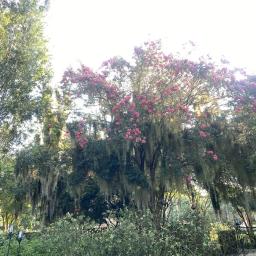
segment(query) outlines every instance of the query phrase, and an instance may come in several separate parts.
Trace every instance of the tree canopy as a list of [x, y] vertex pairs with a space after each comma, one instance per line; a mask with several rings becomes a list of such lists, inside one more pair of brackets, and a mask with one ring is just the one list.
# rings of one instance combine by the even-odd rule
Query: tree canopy
[[30, 120], [33, 114], [40, 112], [40, 103], [41, 93], [48, 84], [51, 76], [49, 61], [46, 45], [43, 33], [43, 23], [44, 7], [37, 1], [21, 0], [19, 1], [1, 1], [0, 10], [0, 70], [0, 138], [0, 147], [6, 151], [9, 147], [11, 142], [18, 137], [22, 123], [27, 120]]
[[[250, 173], [245, 173], [246, 161], [241, 153], [241, 149], [244, 145], [238, 140], [237, 128], [240, 120], [248, 128], [239, 116], [242, 106], [250, 117], [246, 122], [250, 122], [255, 114], [254, 100], [255, 98], [254, 85], [241, 71], [228, 69], [224, 64], [218, 65], [202, 59], [198, 62], [177, 58], [172, 55], [167, 55], [162, 51], [158, 42], [150, 42], [141, 47], [135, 48], [133, 61], [130, 63], [120, 57], [115, 57], [103, 63], [99, 72], [95, 72], [83, 65], [78, 71], [68, 70], [64, 75], [62, 85], [63, 91], [73, 99], [78, 98], [83, 100], [85, 109], [89, 111], [96, 105], [97, 109], [96, 114], [79, 113], [84, 117], [71, 135], [84, 155], [83, 169], [89, 172], [94, 171], [99, 178], [104, 181], [108, 191], [116, 190], [124, 196], [128, 195], [140, 205], [148, 206], [154, 211], [163, 208], [165, 193], [174, 187], [181, 189], [189, 185], [194, 177], [198, 185], [207, 190], [210, 194], [216, 212], [220, 211], [220, 189], [217, 185], [224, 187], [232, 184], [232, 179], [238, 180], [243, 185], [254, 182], [250, 187], [254, 189], [255, 183], [250, 175], [255, 173], [254, 166]], [[241, 80], [236, 79], [237, 73], [242, 73], [245, 79]], [[241, 170], [237, 167], [241, 158]], [[243, 97], [243, 106], [239, 97]], [[242, 84], [249, 84], [248, 88]]]

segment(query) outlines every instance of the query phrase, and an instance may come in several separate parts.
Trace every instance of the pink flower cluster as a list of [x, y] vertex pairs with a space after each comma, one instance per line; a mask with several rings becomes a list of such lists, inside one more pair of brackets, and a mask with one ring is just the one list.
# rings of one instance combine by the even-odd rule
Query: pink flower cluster
[[140, 129], [138, 128], [132, 128], [134, 129], [129, 128], [126, 132], [124, 136], [124, 137], [126, 140], [140, 143], [146, 143], [146, 141], [145, 137], [141, 137], [141, 133], [142, 134]]
[[106, 83], [105, 85], [104, 83], [104, 88], [103, 88], [106, 93], [107, 99], [111, 101], [112, 102], [114, 101], [118, 98], [119, 92], [118, 88], [114, 85]]
[[167, 66], [173, 71], [175, 76], [182, 72], [193, 73], [193, 74], [197, 72], [198, 70], [198, 64], [186, 59], [185, 60], [181, 60], [175, 59], [170, 56], [168, 58], [169, 65]]
[[191, 175], [187, 175], [185, 178], [187, 186], [191, 186], [192, 182], [193, 179]]
[[81, 149], [82, 147], [82, 149], [87, 145], [88, 141], [87, 139], [83, 134], [82, 129], [79, 129], [79, 130], [75, 132], [75, 138], [77, 142]]
[[204, 124], [201, 124], [200, 127], [200, 129], [204, 129], [208, 128], [208, 125]]
[[243, 110], [246, 111], [250, 110], [254, 112], [256, 112], [256, 82], [251, 82], [247, 80], [243, 80], [238, 82], [230, 88], [233, 94], [234, 94], [233, 97], [235, 105], [234, 109], [237, 114]]
[[135, 111], [136, 106], [135, 105], [133, 102], [130, 102], [131, 97], [130, 95], [126, 95], [126, 96], [117, 103], [116, 103], [112, 109], [112, 112], [115, 116], [115, 120], [119, 119], [119, 121], [121, 121], [120, 114], [121, 111], [122, 113], [122, 114], [127, 110], [132, 114], [134, 118], [138, 118], [139, 117], [139, 113]]
[[[135, 48], [135, 54], [136, 62], [140, 63], [145, 66], [150, 66], [149, 72], [145, 82], [149, 82], [149, 89], [136, 96], [134, 94], [123, 96], [127, 93], [114, 84], [120, 82], [116, 72], [121, 71], [126, 74], [132, 70], [130, 64], [123, 59], [115, 57], [103, 63], [101, 73], [93, 72], [90, 68], [83, 66], [76, 72], [70, 70], [65, 73], [62, 81], [63, 85], [69, 85], [65, 87], [67, 92], [75, 93], [77, 98], [83, 95], [88, 95], [90, 99], [100, 99], [99, 104], [102, 104], [104, 110], [110, 110], [115, 124], [111, 125], [111, 129], [127, 139], [131, 141], [145, 143], [145, 139], [141, 137], [140, 123], [147, 119], [154, 117], [161, 117], [166, 114], [178, 114], [186, 117], [186, 121], [190, 121], [193, 114], [189, 107], [182, 96], [183, 92], [191, 91], [195, 83], [195, 78], [202, 82], [207, 81], [219, 83], [223, 83], [231, 77], [226, 69], [216, 70], [213, 65], [207, 64], [203, 60], [197, 63], [184, 59], [179, 60], [171, 55], [165, 55], [161, 50], [159, 42], [147, 42], [144, 47]], [[87, 139], [83, 137], [82, 129], [78, 129], [76, 136], [77, 141], [81, 141], [81, 145], [86, 145]], [[206, 131], [207, 125], [201, 125], [199, 129], [199, 136], [206, 139], [210, 134]], [[256, 112], [256, 102], [253, 108]], [[154, 83], [152, 91], [151, 88], [151, 83]], [[127, 66], [127, 70], [122, 68]], [[108, 78], [114, 82], [109, 82]], [[70, 85], [72, 89], [68, 91]], [[112, 75], [117, 78], [113, 79]], [[168, 97], [168, 101], [164, 100]], [[135, 69], [135, 72], [139, 71]]]
[[176, 112], [176, 109], [173, 107], [167, 107], [165, 110], [165, 114], [171, 114]]
[[149, 113], [153, 113], [155, 112], [154, 108], [154, 104], [157, 100], [158, 99], [151, 100], [146, 97], [147, 96], [142, 95], [138, 95], [136, 98], [139, 102], [142, 108], [143, 109], [147, 111]]
[[[112, 109], [112, 113], [114, 116], [114, 122], [116, 126], [117, 127], [113, 129], [119, 133], [121, 133], [123, 128], [125, 131], [124, 137], [126, 140], [138, 143], [144, 143], [146, 142], [145, 138], [141, 136], [141, 130], [137, 127], [137, 123], [140, 116], [140, 113], [136, 110], [136, 106], [135, 102], [131, 101], [132, 98], [131, 95], [126, 95], [117, 103], [116, 103]], [[131, 126], [132, 124], [133, 128], [128, 128], [127, 130], [127, 126]], [[128, 119], [129, 120], [129, 124], [127, 124]]]
[[137, 110], [136, 112], [136, 106], [134, 102], [130, 102], [131, 98], [131, 96], [130, 95], [126, 95], [123, 99], [116, 104], [112, 109], [112, 113], [114, 114], [116, 124], [120, 124], [121, 122], [121, 114], [122, 116], [126, 113], [130, 115], [130, 121], [134, 121], [136, 122], [140, 116], [140, 114]]
[[204, 130], [207, 129], [209, 126], [205, 124], [202, 124], [198, 127], [200, 128], [199, 132], [199, 136], [202, 138], [206, 138], [209, 137], [209, 133]]
[[202, 138], [206, 138], [210, 135], [206, 132], [201, 130], [199, 132], [199, 136]]
[[96, 94], [96, 93], [100, 94], [105, 93], [107, 99], [111, 101], [112, 102], [119, 98], [118, 97], [120, 93], [118, 87], [106, 81], [106, 77], [104, 75], [97, 73], [93, 72], [89, 67], [83, 66], [76, 72], [72, 71], [74, 70], [69, 70], [65, 72], [62, 80], [61, 82], [66, 88], [66, 85], [75, 84], [74, 92], [76, 93], [77, 97], [79, 97], [83, 94]]
[[240, 113], [242, 111], [242, 107], [235, 107], [234, 111], [237, 113]]
[[170, 106], [164, 109], [163, 113], [166, 114], [171, 114], [175, 113], [179, 111], [181, 111], [187, 114], [188, 117], [189, 115], [189, 107], [186, 105], [179, 105], [175, 107], [174, 106]]
[[215, 151], [210, 150], [206, 151], [207, 154], [208, 155], [215, 161], [216, 161], [220, 158], [217, 156], [218, 155], [213, 152]]
[[188, 113], [189, 109], [190, 108], [186, 105], [179, 105], [179, 109], [184, 112], [187, 113]]
[[177, 85], [173, 86], [170, 86], [164, 89], [162, 93], [164, 97], [165, 96], [168, 96], [179, 90], [179, 86]]
[[101, 75], [93, 72], [89, 67], [83, 66], [76, 72], [75, 72], [72, 70], [66, 71], [64, 74], [62, 81], [61, 81], [63, 85], [65, 85], [70, 82], [73, 83], [78, 83], [88, 81], [92, 82], [93, 85], [104, 82], [104, 77]]
[[84, 137], [84, 135], [83, 137], [79, 131], [76, 131], [75, 134], [76, 139], [79, 145], [82, 149], [86, 146], [88, 142], [87, 138]]

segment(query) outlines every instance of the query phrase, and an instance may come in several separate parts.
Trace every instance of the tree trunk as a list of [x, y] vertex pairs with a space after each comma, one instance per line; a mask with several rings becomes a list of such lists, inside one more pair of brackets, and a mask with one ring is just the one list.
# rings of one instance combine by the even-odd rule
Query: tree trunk
[[246, 230], [248, 235], [251, 242], [251, 243], [256, 244], [256, 236], [254, 235], [254, 231], [253, 229], [251, 213], [246, 209], [239, 209], [239, 207], [235, 207], [236, 210], [238, 214], [241, 218], [245, 224]]

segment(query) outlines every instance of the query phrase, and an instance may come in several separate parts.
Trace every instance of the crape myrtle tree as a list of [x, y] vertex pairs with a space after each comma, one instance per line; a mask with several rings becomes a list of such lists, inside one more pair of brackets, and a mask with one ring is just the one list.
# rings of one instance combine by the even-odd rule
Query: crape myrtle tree
[[[142, 47], [135, 48], [133, 60], [130, 64], [124, 59], [116, 57], [104, 62], [99, 72], [95, 72], [83, 65], [78, 71], [69, 70], [65, 72], [62, 82], [62, 88], [70, 98], [82, 100], [86, 111], [80, 113], [81, 120], [79, 125], [70, 130], [70, 135], [76, 142], [80, 163], [86, 173], [95, 173], [102, 187], [109, 195], [117, 194], [123, 198], [127, 198], [136, 203], [138, 207], [148, 207], [159, 220], [165, 216], [166, 204], [166, 192], [174, 188], [183, 189], [190, 188], [192, 183], [192, 177], [199, 161], [206, 166], [214, 166], [219, 160], [219, 155], [213, 146], [209, 148], [205, 140], [211, 137], [207, 129], [214, 119], [221, 116], [222, 112], [221, 104], [226, 104], [227, 90], [235, 81], [234, 74], [226, 68], [218, 68], [213, 64], [206, 61], [193, 62], [189, 60], [176, 58], [172, 55], [166, 55], [161, 49], [159, 42], [148, 42]], [[214, 189], [210, 183], [208, 190]], [[87, 114], [94, 109], [93, 114]], [[196, 147], [190, 147], [194, 143]]]

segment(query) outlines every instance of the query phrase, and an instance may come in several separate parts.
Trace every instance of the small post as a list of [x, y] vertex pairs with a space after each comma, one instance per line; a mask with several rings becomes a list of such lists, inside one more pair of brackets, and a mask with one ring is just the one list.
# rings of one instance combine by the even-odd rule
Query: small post
[[13, 229], [14, 231], [13, 225], [9, 225], [8, 232], [8, 236], [7, 237], [9, 241], [8, 242], [7, 254], [5, 255], [9, 256], [10, 245], [13, 234]]
[[22, 241], [24, 237], [24, 233], [21, 231], [19, 231], [17, 238], [17, 240], [19, 244], [17, 252], [17, 255], [20, 256], [20, 251], [21, 247], [20, 244], [21, 246], [21, 241]]
[[243, 240], [241, 234], [241, 224], [242, 224], [240, 220], [235, 220], [235, 224], [236, 236], [236, 240], [238, 241], [236, 241], [238, 252], [241, 248], [243, 254], [244, 252], [244, 245]]

